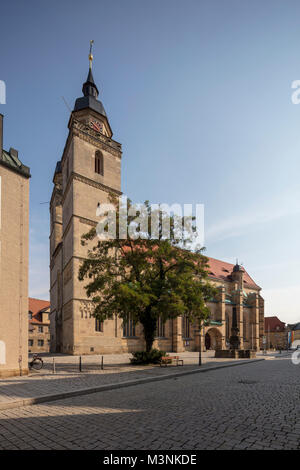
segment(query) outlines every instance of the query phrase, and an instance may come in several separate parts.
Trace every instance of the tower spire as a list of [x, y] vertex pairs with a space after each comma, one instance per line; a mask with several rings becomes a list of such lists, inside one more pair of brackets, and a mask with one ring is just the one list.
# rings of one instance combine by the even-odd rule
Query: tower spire
[[93, 56], [92, 53], [92, 49], [94, 42], [94, 40], [90, 40], [90, 44], [89, 59], [89, 68], [91, 71], [92, 67]]
[[98, 100], [99, 92], [94, 80], [92, 70], [93, 56], [92, 52], [94, 40], [90, 40], [89, 57], [88, 55], [89, 63], [89, 69], [87, 78], [85, 82], [82, 87], [83, 97], [77, 98], [76, 103], [75, 101], [74, 111], [79, 111], [79, 110], [88, 108], [92, 109], [106, 118], [106, 114], [102, 102]]
[[83, 91], [84, 96], [92, 96], [96, 98], [97, 99], [99, 92], [95, 83], [94, 80], [92, 72], [92, 64], [93, 58], [92, 49], [94, 41], [95, 40], [90, 40], [89, 62], [89, 70], [86, 82], [83, 85], [82, 91]]

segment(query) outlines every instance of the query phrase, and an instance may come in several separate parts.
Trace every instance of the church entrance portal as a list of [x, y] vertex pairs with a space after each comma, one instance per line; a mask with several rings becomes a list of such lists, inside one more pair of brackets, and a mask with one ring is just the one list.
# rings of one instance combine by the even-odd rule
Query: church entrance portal
[[218, 329], [214, 328], [210, 328], [212, 329], [209, 329], [205, 336], [205, 346], [207, 350], [212, 350], [221, 349], [222, 347], [222, 336]]

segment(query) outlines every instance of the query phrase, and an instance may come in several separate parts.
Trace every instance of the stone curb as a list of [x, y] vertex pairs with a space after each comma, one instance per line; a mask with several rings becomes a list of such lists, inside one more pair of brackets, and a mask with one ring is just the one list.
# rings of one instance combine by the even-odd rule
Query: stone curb
[[108, 384], [90, 388], [86, 388], [49, 395], [43, 395], [38, 397], [21, 399], [22, 400], [15, 400], [11, 402], [4, 403], [0, 403], [0, 410], [3, 410], [22, 407], [69, 398], [89, 394], [106, 391], [137, 385], [171, 379], [197, 373], [203, 373], [225, 368], [238, 366], [246, 364], [264, 361], [266, 358], [258, 358], [260, 359], [244, 360], [237, 362], [215, 366], [204, 369], [199, 368], [181, 372], [178, 372], [162, 376], [156, 376], [150, 377], [112, 384]]

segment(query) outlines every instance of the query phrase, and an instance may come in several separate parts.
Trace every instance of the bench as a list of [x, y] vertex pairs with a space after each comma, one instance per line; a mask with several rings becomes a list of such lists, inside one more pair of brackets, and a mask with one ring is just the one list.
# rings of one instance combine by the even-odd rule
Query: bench
[[167, 366], [169, 363], [170, 365], [174, 362], [176, 362], [176, 366], [178, 366], [180, 363], [183, 367], [183, 359], [180, 359], [179, 356], [164, 356], [161, 358], [160, 365], [161, 367], [162, 365]]

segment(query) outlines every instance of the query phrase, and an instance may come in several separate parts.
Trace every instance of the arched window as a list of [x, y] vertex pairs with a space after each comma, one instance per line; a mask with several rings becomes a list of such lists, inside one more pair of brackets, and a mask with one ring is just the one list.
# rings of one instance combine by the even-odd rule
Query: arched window
[[156, 336], [159, 337], [165, 337], [165, 324], [162, 319], [161, 317], [158, 317], [156, 325]]
[[182, 319], [182, 337], [185, 338], [190, 338], [190, 322], [188, 317], [187, 316], [183, 316]]
[[100, 320], [96, 318], [95, 321], [95, 331], [98, 332], [103, 332], [103, 322]]
[[104, 168], [103, 155], [98, 149], [95, 154], [95, 172], [103, 176], [104, 174]]
[[130, 315], [129, 316], [126, 321], [124, 318], [123, 325], [123, 337], [136, 337], [135, 324], [133, 320]]

